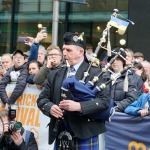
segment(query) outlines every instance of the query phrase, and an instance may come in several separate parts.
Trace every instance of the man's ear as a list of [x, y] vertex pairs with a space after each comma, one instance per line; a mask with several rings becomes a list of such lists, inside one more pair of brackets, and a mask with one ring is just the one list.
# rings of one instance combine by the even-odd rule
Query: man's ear
[[84, 54], [84, 49], [80, 48], [79, 52], [82, 57]]

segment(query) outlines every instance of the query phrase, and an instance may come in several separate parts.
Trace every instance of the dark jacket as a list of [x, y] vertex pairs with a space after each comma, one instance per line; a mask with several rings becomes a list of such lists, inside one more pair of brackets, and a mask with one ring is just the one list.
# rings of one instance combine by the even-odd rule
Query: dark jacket
[[33, 60], [37, 60], [38, 56], [39, 43], [35, 43], [35, 42], [31, 45], [30, 49], [30, 53], [28, 58], [28, 62], [31, 62]]
[[[16, 69], [13, 67], [9, 69], [1, 80], [0, 83], [0, 97], [3, 103], [14, 104], [19, 97], [23, 92], [26, 86], [26, 80], [28, 76], [28, 65], [26, 62], [25, 64], [21, 66], [22, 67]], [[10, 97], [8, 98], [6, 91], [6, 87], [8, 83], [9, 84], [11, 82], [11, 78], [10, 74], [12, 71], [16, 71], [18, 70], [20, 74], [17, 79], [16, 85]]]
[[[0, 141], [0, 150], [38, 150], [38, 147], [35, 139], [34, 134], [33, 132], [30, 132], [30, 137], [29, 135], [28, 143], [25, 143], [25, 139], [23, 139], [23, 143], [22, 141], [21, 145], [17, 146], [10, 137], [8, 138], [7, 136], [7, 139], [4, 135], [3, 137]], [[26, 131], [23, 129], [22, 128], [21, 135], [24, 135], [22, 134]]]
[[[116, 109], [116, 111], [120, 112], [124, 112], [124, 109], [130, 104], [135, 101], [138, 97], [137, 86], [136, 79], [134, 77], [132, 72], [128, 71], [128, 90], [126, 93], [124, 90], [124, 82], [126, 74], [127, 73], [124, 73], [118, 78], [117, 79], [113, 85], [112, 84], [112, 83], [109, 85], [111, 90], [111, 97], [115, 102], [117, 106]], [[103, 75], [110, 78], [111, 77], [111, 73], [110, 72], [108, 72]]]
[[48, 68], [44, 65], [40, 70], [40, 72], [34, 76], [33, 81], [35, 84], [44, 86], [46, 82], [46, 81], [49, 71], [56, 69], [57, 69], [63, 66], [63, 63], [60, 64], [60, 65], [54, 68]]
[[26, 81], [28, 82], [26, 83], [33, 84], [34, 84], [33, 80], [35, 75], [36, 74], [32, 74], [28, 76]]
[[[37, 60], [38, 56], [39, 43], [35, 43], [35, 42], [31, 45], [30, 50], [30, 54], [28, 59], [28, 63], [29, 63], [34, 60]], [[27, 78], [26, 82], [30, 84], [34, 84], [33, 80], [35, 75], [29, 75]]]
[[142, 76], [137, 75], [133, 70], [129, 70], [132, 72], [134, 80], [135, 80], [137, 88], [138, 95], [140, 96], [143, 92], [143, 83], [144, 83], [141, 77]]
[[[87, 139], [105, 132], [105, 126], [103, 121], [101, 120], [93, 120], [88, 118], [87, 115], [94, 113], [103, 111], [108, 108], [110, 101], [110, 91], [107, 89], [102, 90], [104, 91], [99, 92], [93, 100], [85, 101], [80, 102], [82, 109], [82, 113], [76, 112], [72, 112], [66, 111], [64, 115], [65, 120], [67, 120], [68, 124], [75, 136], [81, 139]], [[59, 103], [61, 99], [61, 87], [63, 80], [66, 76], [67, 71], [67, 67], [62, 67], [62, 68], [51, 71], [48, 76], [47, 82], [44, 88], [43, 92], [42, 92], [37, 100], [37, 104], [39, 108], [46, 116], [51, 117], [51, 120], [49, 126], [49, 142], [51, 145], [55, 138], [55, 134], [53, 131], [55, 124], [56, 120], [57, 119], [52, 116], [50, 116], [50, 111], [51, 107], [55, 104], [59, 104]], [[83, 72], [85, 72], [89, 66], [87, 62], [83, 62], [79, 68], [76, 74], [76, 77], [79, 81], [83, 76]], [[97, 68], [92, 67], [90, 71], [90, 76], [89, 74], [88, 80], [90, 80], [94, 78], [92, 77], [101, 71]], [[101, 79], [100, 77], [100, 83], [104, 82], [102, 77]], [[72, 99], [69, 96], [68, 99]]]

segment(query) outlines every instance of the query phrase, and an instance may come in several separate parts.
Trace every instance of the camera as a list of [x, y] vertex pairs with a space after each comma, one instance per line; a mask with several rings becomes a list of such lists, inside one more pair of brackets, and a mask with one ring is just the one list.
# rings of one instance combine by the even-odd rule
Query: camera
[[15, 131], [21, 130], [22, 126], [22, 123], [21, 122], [11, 121], [9, 123], [9, 133], [12, 134], [12, 132], [17, 132]]
[[42, 33], [47, 33], [47, 28], [46, 27], [42, 27], [41, 30]]
[[12, 132], [16, 131], [21, 130], [22, 126], [22, 123], [20, 122], [18, 122], [14, 120], [16, 117], [16, 112], [18, 108], [18, 105], [15, 104], [9, 105], [9, 109], [8, 114], [10, 116], [8, 116], [10, 120], [9, 125], [8, 129], [9, 127], [9, 130], [8, 130], [11, 135], [12, 133]]

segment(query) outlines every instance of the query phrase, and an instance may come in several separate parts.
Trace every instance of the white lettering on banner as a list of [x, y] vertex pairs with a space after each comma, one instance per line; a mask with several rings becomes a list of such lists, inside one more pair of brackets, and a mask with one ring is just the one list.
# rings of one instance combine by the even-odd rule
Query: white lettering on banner
[[[48, 128], [46, 128], [46, 127], [50, 120], [49, 118], [41, 113], [37, 106], [36, 101], [41, 91], [37, 89], [35, 85], [27, 85], [23, 93], [18, 99], [16, 103], [17, 105], [18, 103], [19, 108], [17, 111], [17, 115], [16, 119], [21, 122], [25, 128], [33, 132], [34, 132], [35, 136], [36, 139], [40, 150], [52, 149], [54, 147], [49, 145], [48, 144]], [[15, 84], [9, 84], [8, 86], [7, 84], [6, 90], [8, 94], [8, 96], [10, 96], [15, 86]], [[4, 106], [0, 100], [0, 110], [4, 109]]]

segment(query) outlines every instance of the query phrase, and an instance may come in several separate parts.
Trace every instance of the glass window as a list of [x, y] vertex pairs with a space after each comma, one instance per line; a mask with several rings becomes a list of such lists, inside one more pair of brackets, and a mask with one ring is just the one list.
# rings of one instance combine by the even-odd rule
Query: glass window
[[[89, 0], [85, 1], [88, 3], [87, 5], [81, 4], [70, 3], [70, 10], [68, 15], [69, 21], [69, 31], [75, 32], [79, 32], [79, 33], [84, 31], [87, 39], [87, 43], [90, 44], [91, 44], [96, 48], [99, 42], [103, 32], [106, 27], [107, 24], [110, 19], [113, 12], [114, 8], [119, 8], [120, 14], [126, 18], [127, 18], [128, 10], [128, 0], [120, 0], [122, 1], [116, 0]], [[126, 41], [126, 33], [123, 35], [116, 34], [118, 29], [112, 27], [110, 31], [110, 39], [112, 48], [119, 46], [125, 47], [127, 45], [120, 45], [120, 41], [121, 39], [125, 39]], [[101, 50], [99, 54], [100, 55], [104, 51], [106, 50]], [[103, 46], [106, 47], [106, 43], [104, 43]]]
[[[51, 43], [52, 35], [53, 0], [21, 0], [17, 1], [7, 0], [0, 0], [0, 16], [1, 20], [0, 29], [0, 55], [6, 52], [11, 52], [16, 49], [20, 49], [25, 51], [29, 50], [29, 46], [27, 46], [23, 43], [17, 43], [18, 36], [28, 36], [35, 37], [40, 28], [38, 28], [38, 24], [42, 24], [43, 26], [47, 27], [48, 34], [48, 38], [42, 41], [41, 44], [47, 48]], [[103, 30], [106, 28], [106, 25], [109, 20], [114, 8], [118, 8], [123, 16], [127, 17], [128, 11], [128, 0], [86, 0], [87, 4], [88, 5], [82, 4], [68, 3], [60, 1], [59, 18], [59, 24], [58, 45], [62, 48], [62, 39], [64, 32], [69, 31], [74, 32], [76, 31], [81, 32], [85, 32], [87, 39], [87, 43], [92, 44], [95, 49], [102, 35]], [[112, 47], [119, 46], [119, 40], [123, 38], [127, 39], [126, 38], [126, 34], [121, 36], [116, 33], [116, 29], [112, 28], [111, 31], [111, 41]], [[14, 14], [14, 20], [11, 18]], [[11, 45], [11, 40], [14, 45]], [[14, 12], [11, 10], [14, 9]]]

